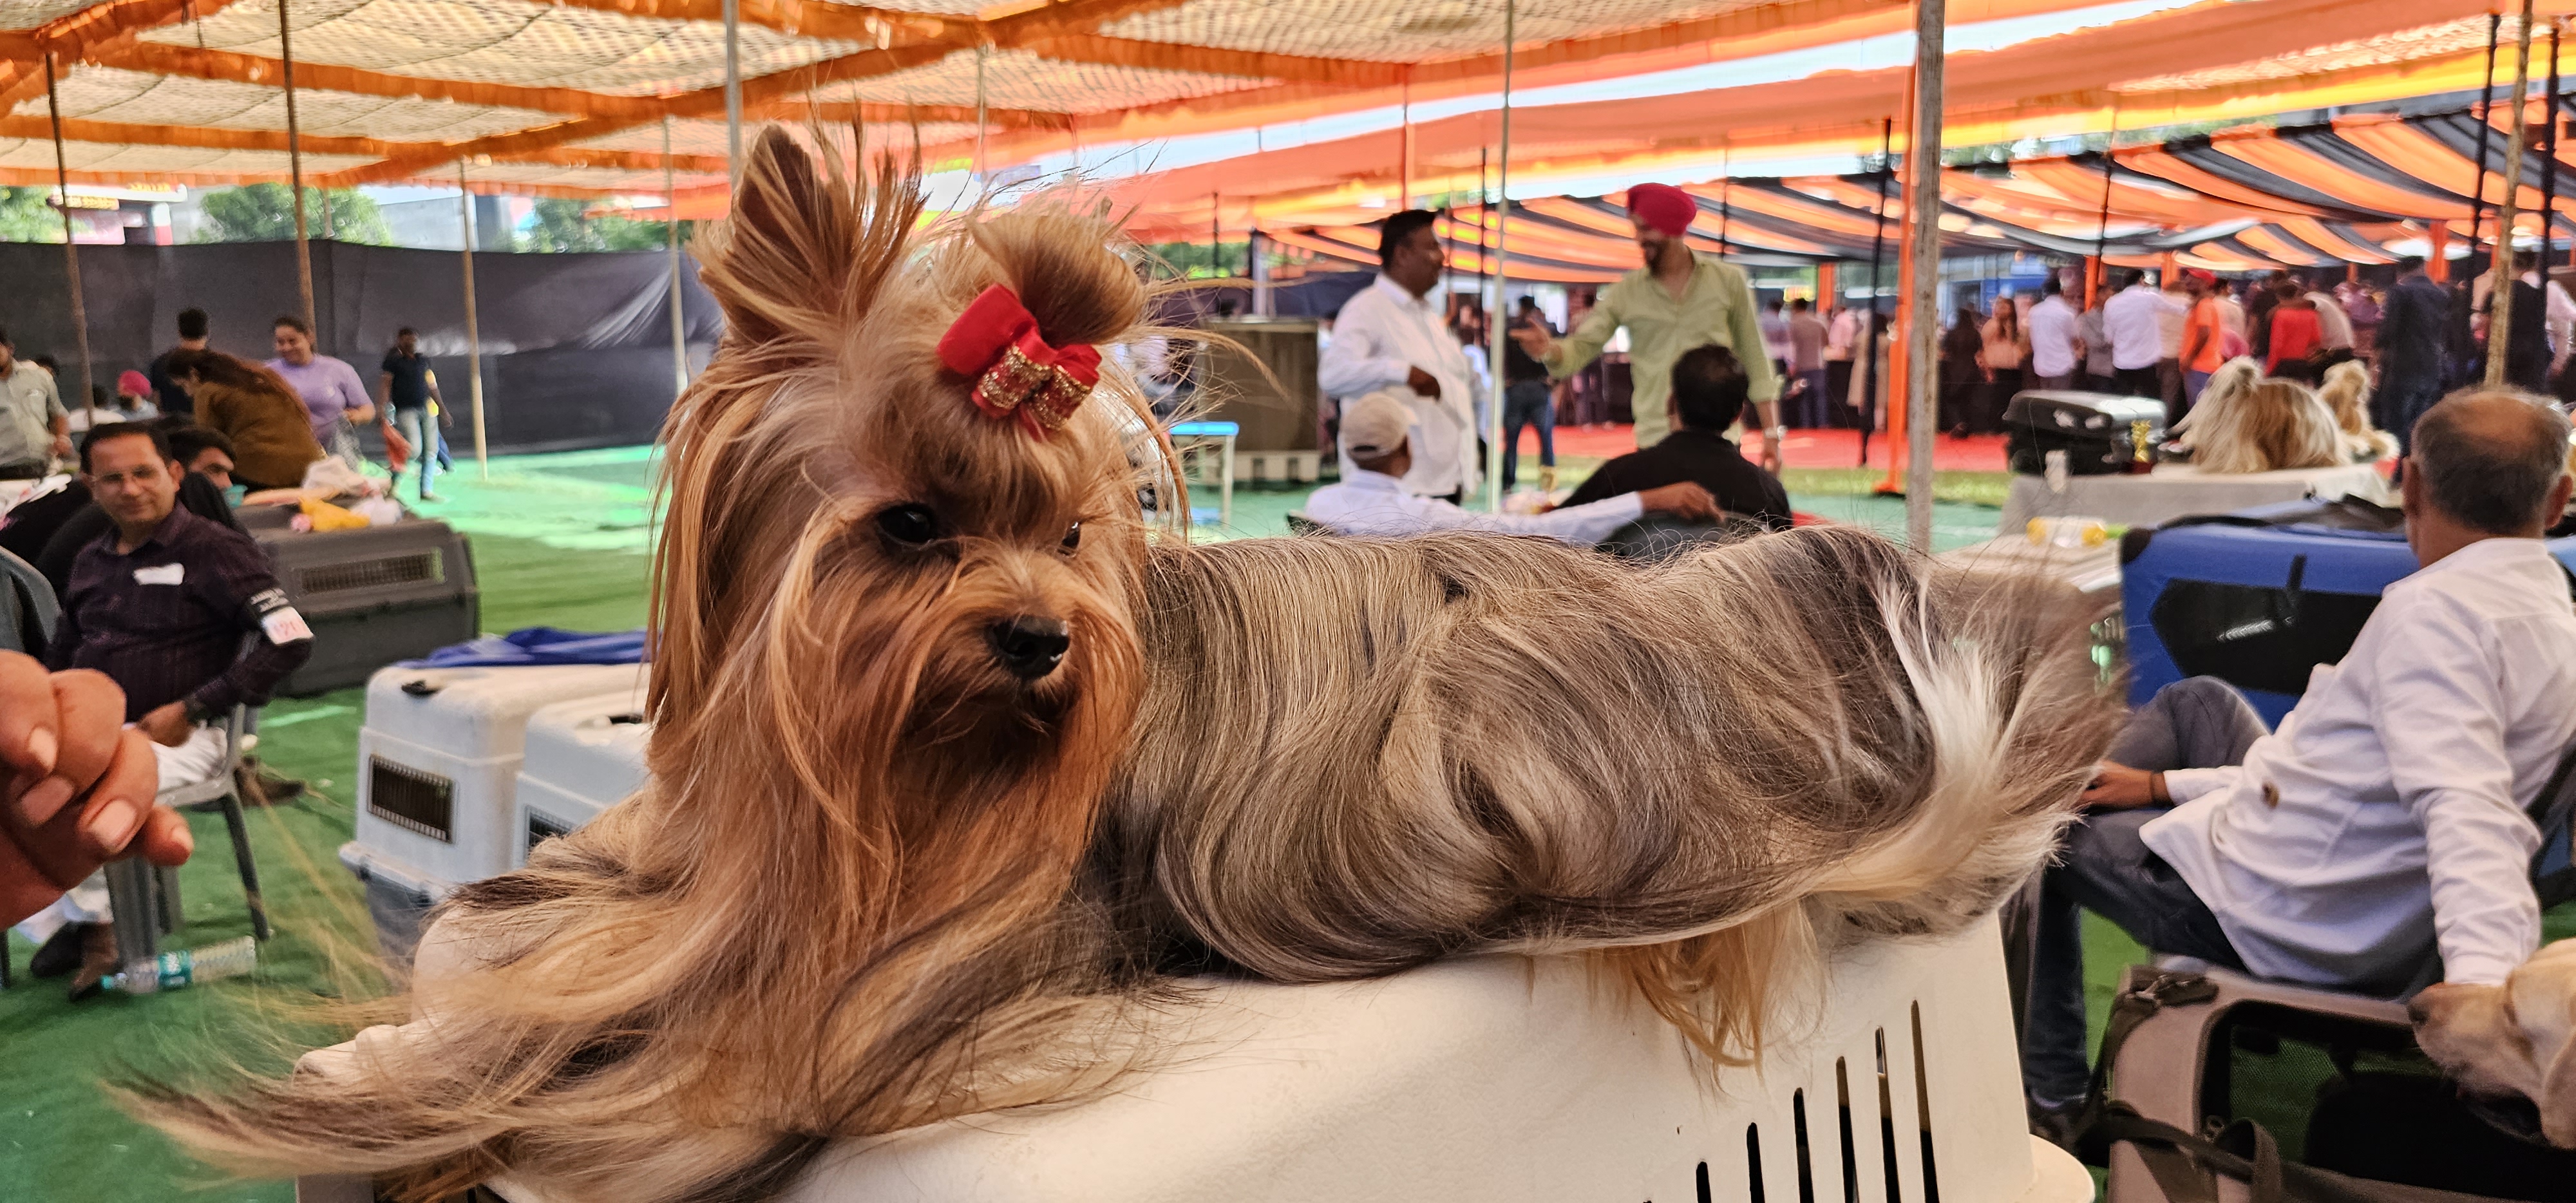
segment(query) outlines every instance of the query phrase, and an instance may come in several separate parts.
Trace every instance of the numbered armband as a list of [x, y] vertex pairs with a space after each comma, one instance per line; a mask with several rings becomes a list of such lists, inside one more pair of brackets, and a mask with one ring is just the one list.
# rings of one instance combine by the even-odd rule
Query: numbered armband
[[254, 594], [246, 603], [248, 615], [271, 644], [280, 646], [313, 639], [312, 632], [300, 613], [294, 608], [282, 589], [270, 588]]

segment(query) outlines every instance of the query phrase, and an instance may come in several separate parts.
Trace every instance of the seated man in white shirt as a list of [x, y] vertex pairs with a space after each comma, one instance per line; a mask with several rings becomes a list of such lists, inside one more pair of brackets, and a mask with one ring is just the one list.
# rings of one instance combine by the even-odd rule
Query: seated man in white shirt
[[2083, 799], [2093, 808], [2066, 836], [2059, 863], [2046, 871], [2022, 1056], [2035, 1130], [2058, 1136], [2088, 1087], [2079, 905], [2114, 921], [2151, 948], [2277, 979], [2390, 996], [2440, 980], [2496, 985], [2537, 949], [2541, 917], [2527, 873], [2541, 837], [2526, 813], [2576, 732], [2576, 616], [2565, 574], [2540, 537], [2569, 499], [2568, 422], [2538, 399], [2506, 389], [2467, 390], [2435, 405], [2416, 423], [2403, 485], [2408, 540], [2422, 568], [2390, 586], [2342, 662], [2316, 668], [2298, 706], [2269, 734], [2240, 695], [2212, 678], [2178, 681], [2133, 715]]
[[1709, 490], [1694, 482], [1684, 482], [1535, 514], [1474, 513], [1442, 499], [1412, 494], [1402, 483], [1411, 462], [1412, 407], [1390, 392], [1369, 393], [1349, 406], [1342, 417], [1341, 438], [1348, 452], [1342, 482], [1317, 489], [1306, 503], [1305, 515], [1335, 534], [1397, 537], [1453, 530], [1472, 530], [1548, 536], [1589, 546], [1647, 513], [1666, 513], [1687, 521], [1715, 522], [1721, 514]]

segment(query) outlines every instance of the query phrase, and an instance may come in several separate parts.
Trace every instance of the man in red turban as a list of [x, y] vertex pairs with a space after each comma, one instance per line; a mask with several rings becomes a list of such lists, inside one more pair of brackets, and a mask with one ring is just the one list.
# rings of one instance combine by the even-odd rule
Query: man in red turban
[[1775, 409], [1781, 385], [1762, 346], [1755, 302], [1746, 276], [1739, 268], [1690, 250], [1685, 237], [1702, 210], [1694, 196], [1669, 184], [1647, 183], [1630, 188], [1625, 196], [1644, 266], [1606, 288], [1583, 321], [1560, 344], [1539, 324], [1514, 327], [1512, 335], [1558, 379], [1590, 363], [1620, 327], [1629, 330], [1636, 437], [1640, 449], [1658, 444], [1671, 430], [1672, 368], [1686, 351], [1711, 344], [1735, 351], [1747, 374], [1750, 408], [1764, 432], [1760, 462], [1774, 473], [1779, 470], [1782, 430]]

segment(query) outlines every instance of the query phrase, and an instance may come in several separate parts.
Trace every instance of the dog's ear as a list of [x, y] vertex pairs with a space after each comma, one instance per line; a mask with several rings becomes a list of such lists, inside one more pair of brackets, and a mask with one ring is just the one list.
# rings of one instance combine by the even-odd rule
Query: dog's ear
[[2562, 1149], [2576, 1149], [2576, 1038], [2561, 1042], [2543, 1070], [2540, 1093], [2532, 1100], [2538, 1107], [2543, 1133], [2551, 1144]]
[[793, 336], [812, 336], [832, 329], [851, 262], [856, 222], [848, 196], [818, 175], [814, 159], [783, 130], [773, 126], [762, 131], [744, 167], [730, 222], [701, 277], [727, 314], [728, 337], [750, 347]]

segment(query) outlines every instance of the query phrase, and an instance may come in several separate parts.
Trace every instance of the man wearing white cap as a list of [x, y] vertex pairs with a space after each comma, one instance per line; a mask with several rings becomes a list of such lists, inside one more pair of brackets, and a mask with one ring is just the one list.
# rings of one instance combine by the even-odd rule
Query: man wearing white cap
[[1696, 482], [1682, 482], [1537, 514], [1492, 514], [1467, 511], [1447, 501], [1413, 494], [1402, 483], [1411, 463], [1412, 408], [1392, 390], [1367, 394], [1348, 405], [1341, 421], [1341, 440], [1348, 454], [1341, 483], [1318, 488], [1306, 503], [1305, 515], [1337, 535], [1404, 536], [1451, 530], [1471, 530], [1548, 536], [1579, 545], [1592, 545], [1646, 513], [1665, 513], [1687, 521], [1716, 522], [1720, 516], [1714, 497]]

